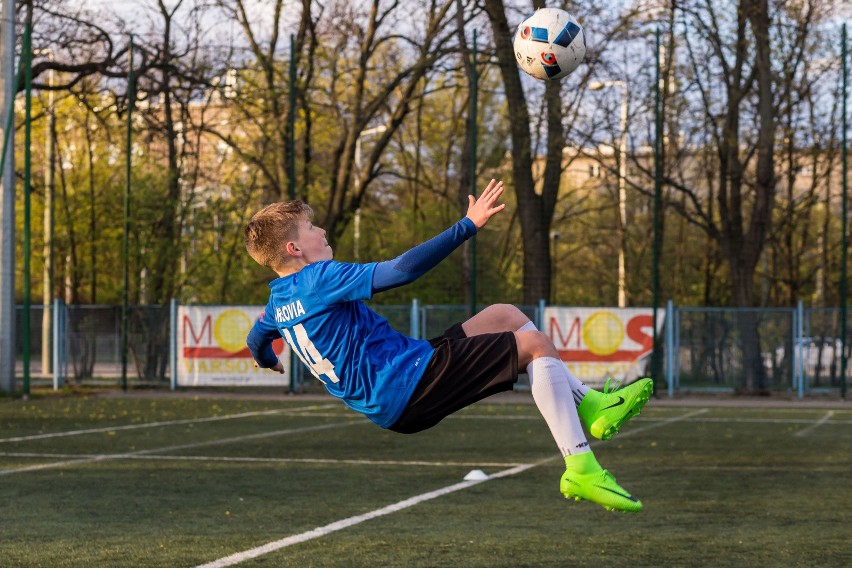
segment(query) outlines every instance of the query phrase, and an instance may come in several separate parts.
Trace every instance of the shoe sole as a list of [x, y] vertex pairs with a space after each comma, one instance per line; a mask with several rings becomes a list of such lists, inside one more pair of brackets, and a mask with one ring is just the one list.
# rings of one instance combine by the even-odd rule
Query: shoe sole
[[643, 506], [639, 501], [631, 508], [620, 508], [615, 506], [611, 506], [589, 498], [579, 496], [570, 492], [562, 493], [565, 498], [569, 500], [573, 499], [575, 501], [587, 501], [598, 505], [609, 511], [620, 511], [623, 513], [637, 513], [642, 511]]
[[570, 500], [572, 499], [577, 502], [582, 501], [587, 501], [591, 503], [594, 503], [602, 507], [608, 511], [619, 511], [623, 513], [637, 513], [642, 511], [642, 509], [631, 510], [629, 509], [620, 509], [616, 507], [609, 506], [601, 504], [591, 500], [587, 500], [581, 497], [574, 495], [564, 495], [566, 499]]
[[[598, 438], [605, 441], [609, 440], [619, 432], [619, 428], [627, 421], [641, 413], [641, 411], [650, 398], [653, 391], [653, 383], [649, 382], [636, 396], [632, 403], [628, 412], [624, 414], [621, 418], [610, 424], [604, 430]], [[593, 424], [589, 431], [595, 436], [595, 425]]]

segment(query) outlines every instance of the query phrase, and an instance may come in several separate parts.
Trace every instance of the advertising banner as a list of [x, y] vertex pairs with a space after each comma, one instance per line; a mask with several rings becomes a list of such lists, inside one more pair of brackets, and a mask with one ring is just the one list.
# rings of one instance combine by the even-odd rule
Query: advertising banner
[[273, 348], [284, 366], [286, 372], [282, 374], [265, 369], [256, 368], [245, 342], [247, 335], [255, 321], [264, 312], [264, 306], [179, 306], [177, 320], [177, 387], [208, 386], [290, 386], [290, 351], [281, 337], [273, 342]]
[[[626, 384], [648, 374], [653, 342], [653, 310], [649, 308], [589, 308], [547, 307], [544, 312], [543, 331], [548, 334], [556, 347], [562, 360], [573, 374], [590, 386], [600, 388], [609, 377]], [[659, 309], [657, 320], [657, 333], [660, 340], [666, 311]]]

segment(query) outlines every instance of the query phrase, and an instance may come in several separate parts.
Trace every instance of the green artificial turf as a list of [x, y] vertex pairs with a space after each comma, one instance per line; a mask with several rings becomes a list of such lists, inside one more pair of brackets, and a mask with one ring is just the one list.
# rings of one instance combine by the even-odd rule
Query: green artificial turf
[[491, 480], [247, 560], [240, 566], [852, 566], [852, 482], [852, 411], [838, 410], [817, 427], [828, 411], [816, 409], [782, 409], [649, 407], [611, 442], [592, 444], [600, 462], [614, 473], [621, 484], [643, 500], [646, 510], [636, 515], [613, 513], [589, 503], [564, 500], [558, 492], [561, 459], [533, 404], [480, 404], [421, 434], [406, 436], [381, 430], [334, 401], [274, 401], [59, 397], [26, 401], [0, 399], [0, 566], [87, 566], [195, 566], [457, 484], [474, 468], [493, 474], [520, 464], [538, 464], [519, 473]]

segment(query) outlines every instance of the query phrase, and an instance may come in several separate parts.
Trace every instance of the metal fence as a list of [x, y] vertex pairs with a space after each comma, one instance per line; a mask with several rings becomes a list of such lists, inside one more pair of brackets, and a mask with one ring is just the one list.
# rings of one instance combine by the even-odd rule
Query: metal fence
[[780, 353], [790, 353], [793, 337], [795, 309], [760, 309], [680, 308], [675, 311], [673, 388], [677, 390], [685, 389], [730, 390], [745, 384], [748, 355], [760, 357], [763, 364], [755, 379], [755, 387], [760, 390], [772, 390], [793, 388], [792, 358], [788, 357], [774, 357], [776, 348], [781, 349]]
[[[731, 391], [742, 389], [770, 392], [789, 391], [800, 394], [840, 388], [841, 354], [839, 308], [746, 308], [676, 307], [670, 304], [661, 345], [668, 393], [692, 391]], [[121, 307], [109, 305], [65, 305], [58, 301], [51, 306], [32, 306], [30, 317], [30, 375], [33, 382], [117, 384], [122, 372], [121, 347]], [[144, 306], [129, 307], [128, 332], [127, 379], [129, 386], [166, 386], [170, 384], [169, 352], [170, 348], [170, 306]], [[419, 305], [416, 300], [410, 305], [370, 305], [397, 330], [416, 337], [428, 338], [438, 335], [455, 322], [464, 320], [468, 315], [468, 307], [455, 305]], [[16, 336], [17, 376], [23, 376], [23, 343], [19, 332]], [[541, 323], [543, 303], [538, 306], [519, 306], [534, 322]], [[17, 329], [22, 330], [22, 307], [17, 307]], [[53, 361], [59, 361], [59, 369], [54, 369]]]
[[[77, 383], [90, 382], [114, 384], [122, 375], [121, 338], [122, 306], [102, 305], [65, 305], [59, 301], [50, 306], [32, 306], [30, 318], [30, 374], [34, 379], [66, 381]], [[128, 322], [127, 378], [135, 385], [169, 385], [170, 314], [169, 306], [141, 305], [128, 307]], [[23, 376], [23, 343], [20, 333], [16, 335], [17, 376]], [[23, 330], [23, 308], [19, 306], [16, 311], [16, 329]], [[60, 367], [55, 374], [54, 361], [58, 361]]]
[[[790, 390], [799, 394], [840, 388], [841, 384], [840, 310], [836, 308], [805, 308], [800, 304], [795, 308], [678, 308], [674, 310], [673, 342], [667, 348], [673, 349], [670, 390], [736, 390], [751, 386], [749, 390], [768, 391]], [[750, 364], [750, 357], [759, 360], [755, 366]], [[754, 369], [752, 378], [748, 376], [749, 369]], [[847, 344], [847, 361], [851, 352]]]

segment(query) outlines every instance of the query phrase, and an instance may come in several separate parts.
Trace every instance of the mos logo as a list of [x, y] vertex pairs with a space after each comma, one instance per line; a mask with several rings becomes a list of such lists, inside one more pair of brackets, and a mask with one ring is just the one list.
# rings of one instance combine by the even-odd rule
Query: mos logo
[[610, 311], [602, 310], [582, 314], [574, 315], [566, 320], [550, 317], [549, 328], [550, 335], [563, 360], [573, 361], [620, 362], [634, 361], [651, 350], [653, 343], [653, 317], [649, 314], [616, 314]]
[[[215, 313], [203, 313], [195, 311], [185, 314], [182, 320], [183, 357], [190, 359], [252, 358], [245, 341], [248, 334], [253, 324], [253, 319], [243, 309], [228, 308]], [[283, 348], [283, 339], [279, 338], [273, 342], [273, 348], [276, 353], [280, 353]]]

